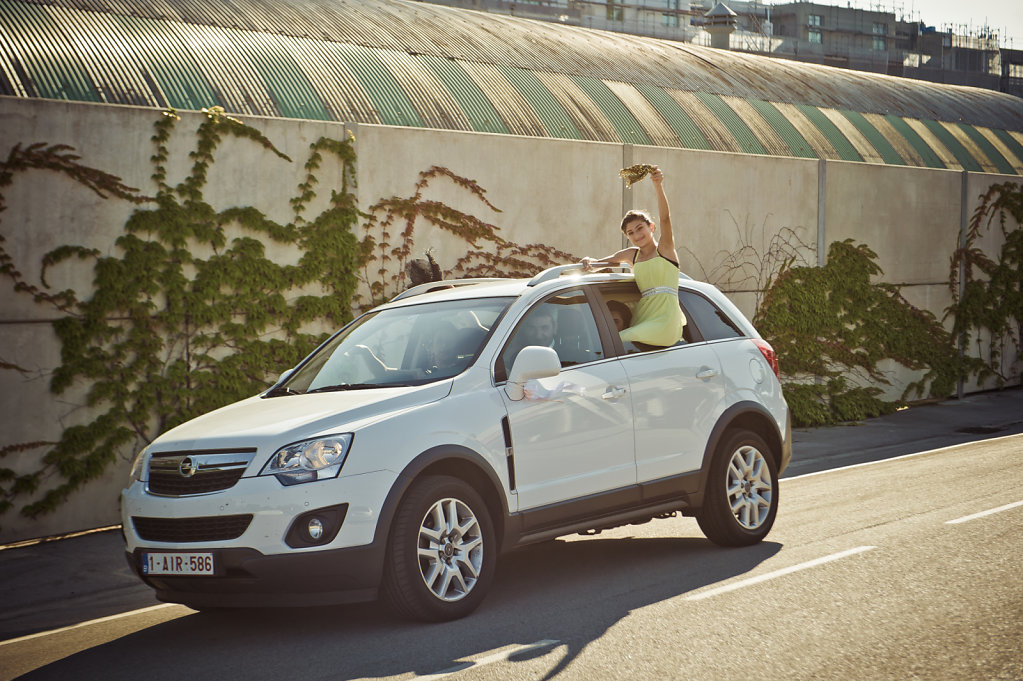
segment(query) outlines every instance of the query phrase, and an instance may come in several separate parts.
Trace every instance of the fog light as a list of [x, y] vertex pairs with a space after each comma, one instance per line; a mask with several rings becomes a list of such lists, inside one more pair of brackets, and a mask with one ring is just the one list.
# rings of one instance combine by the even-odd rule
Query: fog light
[[326, 545], [335, 539], [344, 521], [348, 508], [348, 503], [313, 509], [299, 515], [294, 519], [289, 527], [285, 537], [286, 544], [292, 548], [307, 548]]
[[314, 517], [309, 520], [307, 530], [309, 537], [314, 541], [318, 541], [323, 536], [324, 528], [322, 521], [318, 518]]

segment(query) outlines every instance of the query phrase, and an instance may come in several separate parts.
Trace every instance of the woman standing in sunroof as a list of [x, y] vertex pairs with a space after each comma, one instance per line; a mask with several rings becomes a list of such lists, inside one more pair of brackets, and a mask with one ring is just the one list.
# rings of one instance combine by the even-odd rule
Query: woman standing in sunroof
[[598, 259], [587, 257], [580, 262], [587, 271], [624, 264], [632, 267], [641, 297], [633, 313], [632, 325], [620, 332], [623, 342], [636, 342], [659, 346], [672, 346], [682, 338], [685, 319], [678, 302], [678, 285], [679, 267], [668, 203], [663, 187], [663, 172], [655, 166], [649, 174], [657, 195], [661, 239], [656, 238], [658, 227], [646, 212], [633, 210], [626, 213], [621, 222], [621, 229], [632, 245], [612, 255]]

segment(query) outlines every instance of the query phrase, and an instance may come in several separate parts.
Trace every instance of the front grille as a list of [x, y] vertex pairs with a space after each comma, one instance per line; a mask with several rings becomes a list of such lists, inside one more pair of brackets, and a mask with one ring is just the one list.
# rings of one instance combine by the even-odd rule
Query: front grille
[[176, 543], [219, 541], [235, 539], [243, 534], [253, 519], [252, 514], [206, 517], [172, 518], [132, 517], [132, 523], [138, 536], [143, 540]]
[[149, 482], [149, 490], [156, 494], [178, 496], [207, 493], [227, 489], [233, 486], [243, 474], [244, 468], [234, 470], [224, 471], [199, 472], [190, 478], [185, 478], [176, 472], [151, 472]]
[[147, 488], [150, 493], [167, 496], [183, 496], [210, 493], [232, 488], [242, 476], [257, 452], [253, 447], [239, 450], [209, 450], [162, 452], [154, 453], [149, 463], [149, 476]]

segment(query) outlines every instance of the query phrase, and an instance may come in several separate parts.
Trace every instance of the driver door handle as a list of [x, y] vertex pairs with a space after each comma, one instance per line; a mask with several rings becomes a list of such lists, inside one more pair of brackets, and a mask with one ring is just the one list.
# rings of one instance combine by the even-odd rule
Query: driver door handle
[[602, 399], [611, 401], [616, 400], [622, 397], [626, 394], [626, 388], [619, 386], [609, 386], [602, 395]]

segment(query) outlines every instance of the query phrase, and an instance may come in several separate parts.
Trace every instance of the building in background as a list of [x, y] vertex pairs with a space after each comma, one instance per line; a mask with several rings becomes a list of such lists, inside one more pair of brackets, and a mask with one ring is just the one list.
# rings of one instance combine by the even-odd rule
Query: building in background
[[893, 1], [891, 11], [807, 2], [768, 5], [755, 0], [595, 0], [425, 0], [433, 3], [585, 27], [673, 40], [800, 61], [942, 83], [984, 88], [1023, 97], [1023, 51], [1003, 46], [1012, 40], [989, 27], [945, 26], [943, 31], [926, 24], [926, 17], [908, 17]]

